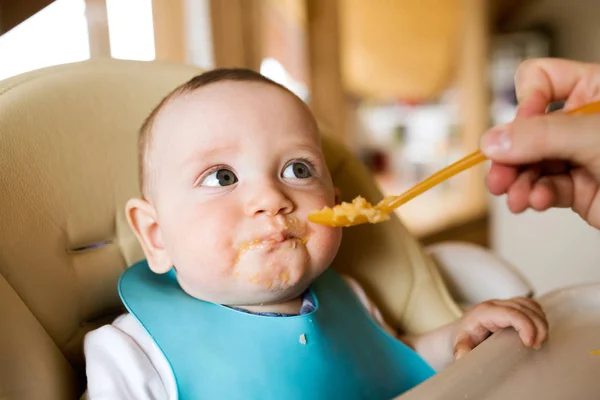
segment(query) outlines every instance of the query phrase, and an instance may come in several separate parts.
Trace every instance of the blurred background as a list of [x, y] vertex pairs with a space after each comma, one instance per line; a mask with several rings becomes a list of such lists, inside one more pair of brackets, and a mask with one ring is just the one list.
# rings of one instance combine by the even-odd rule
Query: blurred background
[[[587, 0], [305, 0], [0, 0], [0, 80], [31, 70], [58, 64], [108, 57], [133, 60], [187, 63], [206, 68], [234, 66], [251, 68], [288, 87], [310, 105], [325, 131], [343, 141], [372, 171], [384, 194], [398, 194], [440, 168], [477, 149], [480, 135], [491, 125], [512, 120], [516, 109], [513, 75], [520, 61], [535, 57], [562, 57], [586, 61], [600, 61], [599, 1]], [[444, 240], [470, 241], [490, 248], [520, 269], [540, 294], [565, 285], [600, 280], [600, 235], [568, 210], [511, 215], [503, 198], [491, 198], [485, 191], [483, 166], [461, 174], [402, 207], [398, 213], [410, 231], [426, 245]]]

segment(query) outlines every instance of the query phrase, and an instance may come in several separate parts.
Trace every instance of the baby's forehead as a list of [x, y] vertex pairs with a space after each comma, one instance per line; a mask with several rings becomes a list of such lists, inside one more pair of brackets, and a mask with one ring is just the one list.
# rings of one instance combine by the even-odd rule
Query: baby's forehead
[[184, 153], [194, 148], [198, 150], [209, 148], [216, 142], [244, 142], [257, 139], [268, 139], [279, 140], [280, 134], [294, 135], [296, 144], [310, 145], [320, 150], [320, 137], [316, 123], [307, 106], [296, 96], [277, 86], [260, 82], [226, 82], [214, 83], [192, 91], [182, 93], [169, 100], [157, 116], [153, 128], [154, 139], [150, 149], [151, 157], [163, 158], [168, 153]]
[[199, 129], [208, 126], [217, 127], [234, 126], [244, 121], [262, 119], [271, 124], [280, 124], [301, 125], [306, 127], [305, 131], [309, 132], [317, 131], [316, 123], [308, 107], [297, 97], [285, 89], [269, 83], [249, 81], [222, 81], [206, 85], [192, 91], [186, 91], [174, 96], [167, 102], [156, 116], [154, 123], [154, 134], [162, 135], [163, 132], [174, 133], [174, 128], [186, 126], [190, 128], [195, 126]]

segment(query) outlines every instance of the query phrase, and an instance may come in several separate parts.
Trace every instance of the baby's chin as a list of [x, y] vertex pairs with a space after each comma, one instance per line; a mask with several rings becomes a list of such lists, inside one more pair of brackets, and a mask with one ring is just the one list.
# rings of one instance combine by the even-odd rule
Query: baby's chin
[[274, 293], [290, 291], [299, 285], [305, 284], [313, 279], [314, 272], [310, 263], [310, 259], [305, 249], [295, 248], [296, 249], [289, 248], [270, 253], [256, 252], [249, 252], [243, 255], [236, 263], [232, 271], [232, 278], [236, 281], [236, 285], [242, 290], [248, 290], [252, 291], [252, 288], [258, 292], [269, 292]]
[[266, 278], [264, 280], [254, 279], [243, 281], [235, 277], [230, 277], [225, 280], [221, 278], [214, 281], [210, 284], [205, 281], [201, 282], [189, 281], [179, 274], [178, 281], [182, 290], [192, 297], [205, 301], [217, 304], [242, 307], [247, 306], [261, 306], [269, 304], [280, 304], [294, 299], [300, 296], [311, 283], [310, 279], [306, 279], [306, 282], [294, 284], [276, 279], [272, 279]]
[[228, 302], [220, 303], [230, 306], [238, 307], [258, 311], [268, 311], [269, 306], [281, 305], [302, 297], [301, 296], [308, 287], [308, 285], [300, 285], [296, 286], [290, 286], [280, 290], [266, 290], [254, 287], [248, 287], [233, 294], [234, 297]]
[[215, 274], [211, 276], [204, 275], [201, 281], [194, 277], [187, 277], [192, 279], [186, 282], [184, 277], [178, 275], [182, 289], [192, 296], [210, 302], [233, 306], [240, 306], [278, 304], [292, 300], [300, 296], [325, 269], [327, 265], [315, 264], [314, 256], [303, 243], [288, 243], [282, 246], [266, 247], [258, 246], [248, 249], [229, 260], [226, 264], [208, 266]]

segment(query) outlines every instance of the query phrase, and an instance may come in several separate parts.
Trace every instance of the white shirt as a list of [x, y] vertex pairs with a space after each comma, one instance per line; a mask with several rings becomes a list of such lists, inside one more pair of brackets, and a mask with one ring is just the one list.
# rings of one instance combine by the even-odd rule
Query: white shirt
[[[129, 314], [122, 314], [110, 325], [106, 325], [87, 334], [84, 340], [84, 350], [88, 383], [87, 398], [91, 400], [177, 400], [177, 389], [173, 373], [167, 360], [155, 342], [133, 315]], [[378, 308], [368, 297], [360, 285], [353, 279], [347, 276], [342, 276], [368, 312], [383, 329], [395, 337], [395, 332], [384, 320]]]

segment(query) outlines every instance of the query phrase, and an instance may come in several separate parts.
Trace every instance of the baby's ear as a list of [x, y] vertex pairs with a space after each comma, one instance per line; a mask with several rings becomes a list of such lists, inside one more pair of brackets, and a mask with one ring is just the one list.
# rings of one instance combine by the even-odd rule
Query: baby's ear
[[339, 188], [335, 187], [334, 189], [334, 193], [335, 203], [337, 205], [341, 204], [341, 192]]
[[128, 201], [126, 207], [126, 214], [128, 222], [130, 226], [137, 238], [143, 250], [151, 270], [156, 273], [160, 274], [168, 272], [172, 267], [172, 262], [163, 245], [162, 233], [156, 217], [156, 211], [153, 205], [143, 199], [135, 198]]

